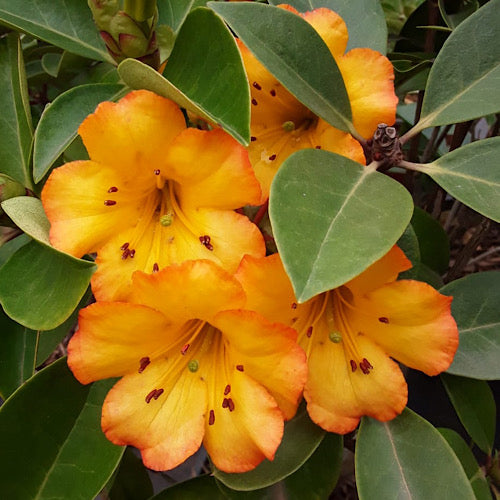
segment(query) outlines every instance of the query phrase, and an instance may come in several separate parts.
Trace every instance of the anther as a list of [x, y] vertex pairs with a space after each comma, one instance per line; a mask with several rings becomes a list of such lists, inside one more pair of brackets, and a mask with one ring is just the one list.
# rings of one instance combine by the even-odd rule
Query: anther
[[145, 398], [145, 402], [148, 404], [149, 404], [151, 400], [152, 400], [156, 393], [156, 389], [153, 389], [150, 393], [149, 392]]
[[285, 131], [290, 132], [294, 130], [295, 128], [295, 123], [292, 121], [285, 121], [282, 125], [282, 127]]
[[316, 148], [314, 149], [318, 149], [319, 150], [323, 148], [319, 145], [318, 145], [314, 147]]
[[370, 369], [373, 369], [373, 367], [370, 363], [366, 358], [362, 358], [364, 359], [362, 360], [365, 365], [366, 366]]
[[153, 271], [151, 272], [155, 273], [159, 271], [159, 267], [158, 263], [154, 263], [153, 266]]
[[277, 155], [275, 154], [271, 154], [273, 155], [269, 156], [269, 160], [272, 161], [274, 161], [275, 160]]
[[185, 355], [188, 350], [190, 346], [190, 344], [188, 343], [186, 344], [182, 347], [181, 351], [180, 351], [182, 355]]
[[309, 339], [312, 335], [313, 331], [313, 326], [309, 326], [306, 332], [306, 335]]
[[226, 398], [224, 398], [222, 404], [222, 408], [227, 408], [228, 406], [228, 399]]
[[139, 368], [138, 373], [142, 373], [150, 363], [150, 358], [148, 357], [144, 357], [140, 359], [139, 364], [140, 364]]
[[355, 361], [351, 359], [350, 362], [350, 364], [352, 372], [355, 372], [357, 368], [357, 365]]
[[134, 249], [130, 250], [130, 252], [129, 256], [132, 260], [134, 258], [136, 250]]
[[214, 425], [215, 421], [215, 414], [213, 409], [211, 410], [210, 411], [208, 424], [210, 425]]
[[236, 365], [236, 369], [241, 372], [245, 371], [244, 370], [244, 366], [242, 365]]
[[291, 305], [292, 310], [293, 309], [296, 309], [297, 307], [297, 303], [293, 302]]
[[170, 212], [170, 213], [165, 214], [160, 217], [160, 224], [165, 227], [167, 227], [171, 225], [173, 221], [174, 217], [174, 214]]
[[378, 318], [379, 322], [387, 324], [389, 323], [389, 319], [386, 317], [380, 317]]
[[270, 92], [271, 96], [275, 97], [276, 95], [276, 90], [274, 89], [273, 88]]
[[156, 401], [161, 395], [162, 393], [163, 395], [164, 389], [162, 388], [156, 390], [154, 395], [153, 396], [153, 397]]
[[231, 390], [231, 386], [229, 384], [227, 385], [226, 386], [224, 390], [224, 395], [228, 395]]
[[258, 89], [256, 90], [261, 90], [262, 88], [257, 82], [253, 82], [253, 84], [252, 84], [254, 88]]
[[122, 260], [126, 260], [129, 256], [130, 254], [130, 250], [127, 248], [123, 251], [122, 256]]
[[203, 246], [205, 246], [208, 250], [213, 251], [213, 245], [211, 244], [211, 240], [210, 236], [206, 235], [204, 235], [199, 237], [199, 240]]
[[250, 142], [253, 142], [257, 140], [258, 139], [254, 136], [251, 136], [250, 140], [252, 141]]
[[156, 176], [160, 175], [161, 172], [160, 169], [156, 169], [153, 171], [154, 175], [158, 175]]
[[120, 248], [120, 250], [124, 251], [125, 250], [129, 247], [129, 243], [127, 242], [123, 244]]
[[230, 398], [228, 398], [228, 407], [230, 412], [234, 411], [235, 407], [233, 400]]
[[117, 202], [113, 200], [104, 200], [104, 205], [107, 206], [111, 206], [116, 205]]
[[118, 188], [114, 186], [113, 186], [109, 188], [107, 192], [109, 193], [113, 193], [118, 191]]
[[342, 341], [342, 337], [340, 333], [335, 331], [329, 333], [329, 340], [334, 343], [339, 343]]
[[194, 360], [189, 361], [188, 365], [188, 369], [193, 373], [195, 373], [199, 368], [199, 363], [198, 361], [193, 359]]
[[253, 97], [251, 101], [252, 105], [256, 106], [258, 104], [256, 99], [254, 98]]

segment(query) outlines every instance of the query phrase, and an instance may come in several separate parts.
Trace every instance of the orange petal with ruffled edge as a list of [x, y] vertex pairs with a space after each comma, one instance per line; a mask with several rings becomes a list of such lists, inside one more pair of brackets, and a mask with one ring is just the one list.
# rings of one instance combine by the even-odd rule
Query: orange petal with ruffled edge
[[[227, 395], [231, 400], [230, 406], [223, 407], [218, 399], [216, 405], [209, 405], [209, 411], [205, 423], [205, 435], [203, 443], [214, 464], [220, 469], [227, 472], [245, 472], [254, 468], [266, 458], [272, 460], [282, 438], [284, 426], [283, 421], [283, 416], [275, 400], [263, 387], [244, 372], [235, 369], [230, 375], [230, 391]], [[222, 396], [226, 390], [223, 384], [214, 384], [215, 391]]]
[[223, 311], [216, 315], [211, 323], [222, 332], [225, 338], [229, 343], [230, 356], [234, 364], [240, 366], [248, 376], [266, 388], [274, 398], [287, 419], [292, 418], [296, 411], [298, 404], [307, 376], [307, 368], [305, 354], [296, 342], [297, 332], [291, 328], [279, 323], [271, 323], [263, 317], [252, 311]]
[[155, 470], [166, 470], [174, 468], [198, 450], [203, 437], [207, 400], [207, 391], [205, 382], [201, 380], [199, 374], [185, 369], [179, 372], [172, 368], [172, 361], [165, 359], [159, 359], [152, 362], [143, 372], [129, 375], [118, 381], [108, 394], [104, 402], [101, 422], [102, 428], [108, 439], [117, 445], [132, 445], [140, 449], [145, 466]]
[[84, 384], [94, 381], [111, 377], [117, 377], [129, 373], [137, 372], [141, 366], [141, 359], [151, 356], [155, 353], [162, 352], [168, 348], [170, 334], [172, 343], [176, 343], [178, 326], [173, 325], [166, 319], [164, 315], [146, 306], [122, 303], [110, 303], [98, 302], [81, 310], [79, 314], [79, 328], [70, 341], [68, 347], [68, 365], [77, 379]]
[[76, 161], [64, 165], [54, 170], [45, 184], [41, 197], [44, 209], [51, 223], [50, 241], [58, 249], [78, 257], [90, 252], [94, 252], [109, 239], [110, 233], [115, 233], [128, 226], [131, 220], [136, 220], [140, 211], [140, 204], [145, 192], [127, 190], [117, 173], [106, 166], [90, 161]]
[[133, 290], [131, 301], [141, 304], [145, 304], [163, 313], [167, 318], [171, 318], [177, 322], [183, 322], [195, 318], [208, 322], [214, 315], [223, 310], [242, 307], [245, 300], [245, 294], [240, 284], [234, 277], [212, 262], [205, 260], [185, 261], [180, 265], [172, 265], [155, 274], [149, 275], [142, 273], [135, 273], [133, 277]]
[[407, 385], [398, 365], [384, 353], [381, 348], [365, 337], [357, 336], [355, 340], [357, 349], [374, 367], [365, 375], [359, 367], [353, 372], [350, 363], [349, 354], [344, 350], [343, 343], [333, 343], [328, 338], [328, 332], [324, 324], [321, 334], [314, 336], [314, 344], [311, 348], [308, 361], [309, 374], [304, 393], [309, 414], [312, 420], [327, 431], [345, 434], [355, 429], [361, 417], [365, 415], [384, 421], [394, 418], [404, 409], [407, 401]]
[[450, 310], [452, 298], [442, 295], [429, 285], [418, 281], [402, 280], [385, 285], [362, 297], [355, 297], [356, 309], [346, 311], [353, 329], [362, 332], [383, 348], [389, 355], [408, 366], [422, 371], [429, 375], [436, 375], [449, 368], [458, 346], [458, 330]]
[[142, 178], [154, 170], [163, 168], [165, 152], [171, 142], [186, 126], [184, 117], [178, 105], [167, 99], [145, 90], [137, 90], [129, 93], [117, 103], [103, 102], [97, 108], [96, 112], [86, 118], [79, 128], [79, 132], [92, 160], [115, 169], [120, 176], [136, 184], [140, 183]]
[[168, 166], [168, 177], [178, 182], [177, 192], [180, 206], [187, 208], [210, 207], [220, 209], [234, 209], [245, 205], [258, 203], [261, 196], [259, 184], [253, 172], [246, 149], [228, 134], [220, 129], [207, 131], [190, 128], [181, 133], [164, 152], [164, 159]]
[[374, 290], [385, 284], [395, 281], [400, 273], [411, 268], [412, 264], [407, 258], [402, 250], [398, 246], [393, 246], [386, 254], [350, 281], [344, 285], [356, 296], [364, 294]]
[[398, 99], [394, 91], [394, 71], [391, 62], [383, 55], [371, 49], [365, 48], [357, 48], [351, 50], [344, 56], [337, 61], [340, 70], [345, 84], [351, 105], [353, 125], [358, 132], [365, 138], [371, 138], [379, 123], [394, 124], [396, 116], [395, 116]]

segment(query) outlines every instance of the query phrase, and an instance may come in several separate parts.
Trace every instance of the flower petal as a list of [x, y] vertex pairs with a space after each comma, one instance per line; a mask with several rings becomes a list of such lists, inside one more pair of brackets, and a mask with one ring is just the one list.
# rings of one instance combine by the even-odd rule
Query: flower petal
[[[90, 252], [95, 252], [109, 237], [109, 233], [114, 233], [129, 225], [131, 220], [136, 220], [140, 212], [140, 205], [144, 192], [130, 190], [125, 182], [112, 169], [92, 161], [75, 161], [64, 165], [54, 170], [47, 181], [42, 192], [42, 203], [51, 224], [50, 241], [58, 249], [78, 257]], [[109, 200], [117, 203], [109, 205]]]
[[355, 48], [337, 60], [338, 65], [343, 77], [351, 105], [353, 124], [357, 131], [365, 138], [371, 138], [379, 123], [394, 124], [398, 99], [394, 91], [394, 72], [392, 64], [386, 57], [371, 49], [365, 48]]
[[186, 130], [177, 136], [165, 153], [165, 160], [168, 165], [168, 176], [178, 182], [179, 201], [182, 206], [191, 208], [206, 207], [225, 209], [234, 209], [249, 204], [257, 204], [261, 196], [259, 184], [253, 172], [246, 149], [228, 134], [220, 129], [206, 131], [192, 128]]
[[390, 251], [360, 274], [344, 285], [356, 296], [364, 294], [376, 289], [384, 284], [392, 282], [396, 280], [399, 273], [411, 268], [412, 264], [406, 257], [402, 250], [398, 246], [393, 246]]
[[[104, 432], [109, 440], [118, 445], [132, 445], [140, 449], [145, 466], [155, 470], [166, 470], [174, 468], [198, 450], [203, 437], [207, 399], [207, 392], [205, 383], [198, 374], [185, 369], [180, 372], [170, 369], [170, 360], [160, 359], [151, 363], [143, 373], [127, 375], [116, 384], [108, 394], [104, 402], [101, 425]], [[156, 396], [162, 388], [163, 392]]]
[[110, 166], [123, 176], [134, 178], [138, 181], [155, 169], [161, 169], [165, 162], [164, 158], [165, 152], [171, 142], [182, 130], [186, 129], [185, 119], [178, 105], [167, 99], [145, 90], [137, 90], [129, 93], [117, 103], [105, 102], [100, 104], [94, 114], [88, 116], [80, 126], [79, 131], [91, 159], [99, 163]]
[[98, 302], [81, 310], [79, 316], [79, 328], [70, 341], [68, 347], [68, 365], [77, 379], [84, 384], [97, 380], [119, 376], [129, 373], [137, 372], [141, 365], [141, 359], [148, 357], [152, 358], [154, 353], [161, 352], [168, 348], [168, 332], [176, 338], [175, 334], [176, 330], [162, 314], [146, 306], [122, 303], [108, 303]]
[[222, 310], [241, 307], [244, 303], [245, 297], [244, 292], [238, 281], [220, 267], [210, 261], [204, 260], [195, 261], [187, 261], [179, 265], [172, 265], [155, 274], [149, 275], [142, 273], [135, 273], [133, 277], [133, 292], [131, 298], [132, 302], [145, 304], [163, 313], [167, 318], [171, 318], [178, 322], [183, 322], [195, 318], [208, 322], [217, 313]]
[[[429, 375], [435, 375], [445, 370], [450, 366], [458, 345], [458, 330], [450, 311], [451, 297], [444, 296], [425, 283], [409, 280], [403, 280], [388, 284], [371, 292], [362, 298], [356, 298], [356, 309], [348, 311], [349, 321], [356, 331], [361, 331], [379, 345], [392, 357], [411, 367], [422, 371]], [[358, 315], [358, 309], [363, 312]]]
[[230, 345], [231, 358], [235, 365], [242, 367], [245, 373], [267, 389], [277, 402], [287, 419], [292, 418], [296, 411], [298, 404], [307, 376], [307, 371], [305, 354], [296, 343], [297, 332], [291, 328], [278, 323], [271, 323], [253, 311], [223, 311], [216, 315], [212, 324], [221, 331]]
[[344, 347], [344, 342], [334, 343], [328, 340], [328, 335], [325, 330], [322, 336], [314, 335], [314, 344], [311, 348], [308, 360], [309, 374], [304, 393], [309, 414], [312, 420], [327, 431], [345, 434], [355, 429], [361, 417], [365, 415], [384, 421], [392, 419], [404, 409], [407, 401], [407, 386], [400, 369], [381, 349], [366, 337], [358, 336], [355, 340], [357, 349], [364, 358], [368, 359], [373, 368], [367, 375], [358, 366], [353, 373], [350, 363], [350, 356]]
[[[228, 408], [222, 408], [219, 404], [210, 411], [206, 420], [204, 445], [212, 460], [217, 467], [226, 472], [243, 472], [253, 469], [265, 458], [272, 460], [283, 435], [283, 417], [273, 397], [258, 383], [244, 373], [234, 370], [230, 380], [231, 390], [230, 394], [233, 411]], [[224, 391], [223, 387], [218, 387], [219, 391]]]

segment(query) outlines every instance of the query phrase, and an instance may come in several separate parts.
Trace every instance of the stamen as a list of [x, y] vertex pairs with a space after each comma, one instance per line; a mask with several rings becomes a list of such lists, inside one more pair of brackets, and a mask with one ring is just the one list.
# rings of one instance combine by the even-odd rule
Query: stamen
[[120, 250], [124, 251], [125, 250], [129, 247], [129, 242], [127, 242], [123, 244], [120, 248]]
[[241, 372], [245, 371], [244, 370], [244, 366], [242, 365], [236, 365], [236, 369]]
[[188, 350], [190, 346], [190, 344], [188, 343], [186, 344], [182, 347], [181, 351], [180, 351], [182, 355], [185, 355]]
[[319, 145], [318, 145], [314, 148], [319, 150], [323, 148]]
[[170, 213], [165, 214], [160, 217], [160, 224], [165, 227], [167, 227], [171, 225], [173, 221], [174, 217], [174, 215], [172, 212], [168, 212]]
[[271, 96], [275, 97], [276, 95], [276, 90], [274, 89], [273, 88], [270, 92]]
[[342, 340], [342, 335], [338, 332], [334, 331], [329, 333], [329, 340], [334, 343], [340, 343]]
[[233, 400], [230, 398], [228, 398], [228, 407], [230, 412], [234, 411], [235, 407]]
[[199, 368], [199, 362], [196, 360], [190, 360], [188, 364], [188, 369], [193, 373], [195, 373]]
[[309, 339], [312, 335], [313, 331], [313, 326], [309, 326], [306, 332], [306, 335]]
[[227, 385], [226, 386], [224, 391], [224, 395], [228, 395], [231, 390], [231, 386], [229, 384]]
[[389, 323], [389, 319], [386, 317], [380, 317], [378, 318], [379, 322], [387, 324]]
[[253, 97], [251, 101], [252, 105], [256, 106], [258, 104], [256, 99], [254, 98]]
[[364, 359], [362, 360], [365, 366], [366, 366], [370, 369], [373, 369], [373, 367], [370, 363], [366, 358], [362, 358]]
[[293, 302], [291, 305], [292, 310], [293, 309], [296, 309], [297, 307], [297, 303]]
[[154, 263], [153, 266], [153, 271], [151, 272], [155, 273], [159, 271], [159, 267], [158, 263]]
[[214, 425], [215, 421], [215, 414], [213, 409], [211, 410], [210, 411], [208, 424], [210, 425]]
[[156, 401], [161, 395], [162, 393], [163, 395], [164, 389], [162, 388], [156, 390], [154, 395], [153, 397]]
[[138, 373], [142, 373], [150, 363], [151, 362], [149, 357], [144, 357], [140, 359], [140, 366], [138, 372]]
[[252, 85], [254, 85], [252, 86], [258, 90], [261, 90], [262, 88], [258, 83], [254, 81]]
[[355, 361], [351, 359], [350, 362], [350, 364], [352, 372], [355, 372], [357, 368], [357, 365]]
[[109, 193], [113, 193], [118, 191], [118, 188], [114, 186], [113, 186], [109, 188], [107, 192]]
[[290, 132], [294, 130], [295, 128], [295, 123], [292, 121], [285, 121], [282, 125], [282, 127], [285, 131]]
[[116, 205], [117, 202], [113, 200], [104, 200], [104, 205], [107, 206], [111, 206]]
[[130, 254], [130, 250], [127, 248], [123, 251], [122, 256], [122, 260], [126, 260], [129, 256]]
[[149, 392], [145, 398], [145, 402], [148, 404], [149, 404], [151, 400], [152, 400], [156, 393], [156, 389], [153, 389], [150, 393]]
[[133, 248], [130, 252], [129, 256], [132, 260], [134, 258], [136, 250], [134, 249]]
[[227, 408], [229, 404], [228, 401], [230, 401], [226, 398], [224, 398], [222, 404], [222, 408]]
[[277, 155], [275, 154], [271, 154], [273, 155], [269, 156], [269, 160], [272, 161], [274, 161], [275, 160]]
[[153, 171], [154, 175], [158, 175], [156, 176], [160, 175], [161, 172], [160, 169], [156, 169]]
[[252, 141], [250, 142], [253, 142], [257, 140], [258, 139], [254, 136], [251, 136], [250, 140]]
[[202, 245], [206, 247], [208, 250], [213, 251], [213, 245], [211, 244], [211, 240], [210, 236], [206, 235], [202, 235], [204, 236], [200, 236], [199, 239]]

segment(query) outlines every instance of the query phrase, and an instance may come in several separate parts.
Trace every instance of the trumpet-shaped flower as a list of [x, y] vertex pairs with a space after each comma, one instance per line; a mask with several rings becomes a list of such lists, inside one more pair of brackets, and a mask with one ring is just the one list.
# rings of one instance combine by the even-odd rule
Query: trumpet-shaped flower
[[78, 257], [96, 251], [98, 268], [92, 279], [93, 292], [99, 300], [124, 300], [130, 292], [130, 277], [135, 270], [152, 273], [172, 263], [201, 258], [212, 260], [233, 273], [244, 253], [262, 257], [265, 251], [262, 237], [256, 226], [233, 210], [244, 205], [257, 203], [260, 198], [260, 188], [251, 168], [246, 150], [222, 130], [203, 131], [186, 127], [184, 116], [176, 103], [144, 90], [132, 92], [117, 103], [103, 102], [80, 126], [79, 131], [91, 160], [67, 163], [51, 173], [42, 193], [42, 202], [51, 224], [50, 241], [57, 248]]
[[[281, 163], [292, 153], [302, 148], [318, 148], [341, 154], [361, 163], [365, 162], [362, 147], [352, 136], [333, 127], [307, 109], [273, 77], [243, 44], [239, 45], [250, 84], [252, 108], [251, 119], [251, 143], [249, 147], [250, 159], [261, 184], [264, 198], [268, 197], [271, 182]], [[345, 23], [336, 13], [324, 7], [300, 15], [314, 27], [330, 50], [342, 74], [351, 106], [353, 124], [360, 135], [366, 138], [371, 137], [380, 122], [391, 124], [395, 121], [397, 98], [394, 93], [393, 81], [394, 77], [392, 66], [388, 59], [376, 51], [366, 48], [355, 48], [344, 55], [348, 40], [348, 32]], [[281, 6], [296, 13], [292, 7]]]
[[296, 304], [291, 285], [278, 255], [257, 259], [250, 257], [243, 259], [237, 274], [246, 291], [248, 299], [246, 307], [258, 311], [270, 319], [292, 325], [299, 333], [299, 343], [307, 353], [309, 374], [304, 393], [310, 417], [319, 425], [329, 431], [343, 434], [354, 430], [363, 414], [385, 422], [395, 417], [404, 409], [407, 401], [407, 386], [401, 370], [392, 358], [429, 375], [435, 375], [447, 369], [451, 363], [458, 344], [458, 330], [450, 312], [451, 298], [440, 294], [427, 284], [411, 280], [396, 281], [398, 273], [412, 266], [399, 248], [394, 247], [391, 251], [351, 281], [335, 289], [322, 293], [302, 304]]
[[253, 468], [265, 458], [272, 460], [282, 437], [284, 418], [291, 418], [296, 410], [306, 377], [305, 354], [296, 342], [296, 331], [284, 325], [271, 323], [255, 312], [242, 310], [245, 299], [244, 291], [236, 279], [211, 261], [198, 260], [170, 266], [155, 274], [134, 273], [131, 302], [98, 302], [82, 310], [79, 319], [79, 329], [68, 345], [68, 364], [78, 380], [84, 383], [110, 377], [123, 377], [111, 390], [104, 401], [101, 425], [108, 439], [119, 445], [131, 444], [140, 449], [145, 465], [156, 470], [172, 469], [198, 450], [202, 442], [216, 466], [227, 472], [242, 472]]

